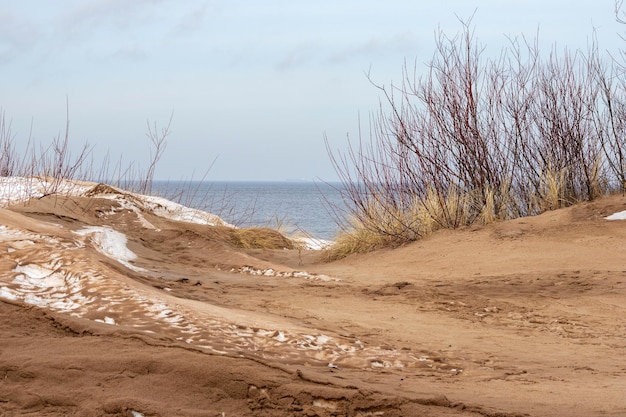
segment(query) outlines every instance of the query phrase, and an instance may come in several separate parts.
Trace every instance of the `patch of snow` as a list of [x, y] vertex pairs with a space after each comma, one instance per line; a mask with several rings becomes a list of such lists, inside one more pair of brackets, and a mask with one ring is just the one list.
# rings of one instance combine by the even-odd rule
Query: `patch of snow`
[[152, 211], [155, 215], [173, 220], [215, 226], [223, 226], [235, 228], [235, 226], [227, 223], [218, 216], [204, 211], [184, 206], [161, 197], [140, 195], [135, 195], [135, 197], [140, 198], [144, 205], [144, 208]]
[[[141, 210], [149, 211], [158, 216], [173, 220], [217, 226], [223, 226], [235, 228], [235, 226], [226, 222], [218, 216], [204, 211], [187, 207], [161, 197], [144, 195], [127, 192], [111, 187], [116, 193], [97, 194], [99, 198], [115, 199], [120, 205], [121, 209], [128, 209], [137, 214], [139, 222], [146, 228], [157, 229], [143, 217]], [[95, 183], [82, 182], [70, 180], [56, 180], [52, 178], [34, 177], [0, 177], [0, 207], [7, 207], [13, 204], [22, 203], [34, 198], [39, 198], [49, 194], [55, 194], [71, 196], [83, 196], [94, 187]]]
[[3, 286], [1, 287], [0, 288], [0, 298], [8, 299], [9, 300], [16, 301], [20, 298], [19, 297], [16, 293], [16, 292], [7, 287]]
[[89, 189], [93, 185], [84, 185], [75, 181], [62, 179], [60, 180], [55, 180], [51, 178], [37, 177], [0, 177], [0, 207], [6, 207], [11, 205], [24, 202], [32, 198], [39, 198], [45, 195], [51, 194], [70, 195], [80, 195]]
[[99, 252], [108, 257], [135, 271], [144, 271], [143, 269], [133, 265], [128, 262], [138, 257], [126, 247], [127, 239], [125, 235], [107, 226], [89, 226], [73, 232], [82, 236], [90, 236], [94, 245]]
[[45, 305], [53, 309], [63, 312], [69, 312], [77, 310], [81, 308], [85, 304], [90, 301], [85, 298], [79, 295], [71, 295], [65, 299], [56, 301], [50, 300], [45, 300]]
[[94, 321], [110, 325], [116, 325], [116, 323], [114, 319], [107, 316], [105, 316], [104, 320], [100, 319], [95, 319]]
[[20, 249], [24, 249], [28, 247], [32, 247], [36, 243], [34, 241], [27, 239], [24, 240], [12, 241], [12, 249], [16, 250]]
[[38, 306], [39, 307], [45, 307], [49, 304], [48, 303], [46, 299], [38, 295], [30, 293], [28, 293], [24, 295], [23, 300], [25, 303]]
[[40, 280], [47, 277], [51, 275], [54, 271], [44, 267], [34, 264], [28, 264], [26, 265], [19, 265], [13, 270], [14, 272], [23, 273], [29, 276], [30, 279]]
[[35, 240], [46, 238], [48, 242], [55, 243], [58, 241], [51, 237], [46, 237], [32, 233], [27, 232], [22, 230], [17, 230], [0, 224], [0, 239], [4, 241], [11, 241], [14, 249], [21, 249], [35, 245]]
[[274, 277], [295, 278], [303, 278], [308, 280], [323, 281], [327, 282], [329, 281], [340, 282], [340, 279], [327, 276], [309, 273], [305, 271], [279, 272], [271, 268], [265, 269], [258, 269], [251, 266], [243, 266], [240, 268], [231, 268], [229, 272], [237, 273], [241, 273], [256, 276]]
[[216, 226], [223, 226], [235, 228], [235, 226], [227, 223], [218, 216], [198, 209], [190, 208], [166, 199], [162, 197], [146, 195], [123, 191], [113, 187], [109, 187], [118, 192], [114, 193], [98, 194], [98, 198], [104, 198], [114, 200], [119, 204], [121, 209], [126, 209], [134, 212], [138, 217], [139, 222], [145, 227], [157, 230], [156, 227], [146, 220], [141, 211], [148, 211], [158, 216], [172, 220]]
[[[313, 401], [313, 406], [333, 411], [337, 410], [337, 402], [332, 400], [327, 400], [319, 398]], [[365, 415], [369, 415], [369, 412], [368, 414]]]
[[32, 197], [39, 197], [44, 196], [40, 186], [40, 180], [35, 178], [13, 177], [0, 177], [0, 206], [5, 207], [17, 203], [23, 202]]
[[604, 218], [607, 220], [626, 220], [626, 211], [622, 211], [613, 214]]
[[128, 261], [136, 259], [136, 255], [126, 247], [127, 239], [125, 235], [107, 226], [89, 226], [74, 232], [75, 233], [82, 236], [91, 236], [93, 242], [101, 253], [111, 258], [124, 261]]
[[64, 312], [73, 312], [93, 300], [81, 294], [80, 277], [65, 272], [58, 268], [51, 268], [49, 264], [40, 265], [32, 264], [19, 265], [12, 270], [17, 273], [11, 284], [18, 287], [14, 288], [0, 287], [0, 297], [13, 300], [21, 300], [25, 303], [42, 307], [49, 307]]
[[387, 367], [386, 364], [380, 361], [371, 361], [371, 367], [374, 368], [383, 368]]
[[55, 273], [51, 272], [47, 275], [39, 275], [44, 269], [33, 268], [37, 265], [29, 265], [28, 267], [23, 269], [19, 267], [15, 268], [13, 272], [24, 272], [16, 276], [13, 282], [24, 287], [31, 288], [55, 288], [62, 289], [66, 288], [64, 276], [62, 273]]
[[277, 331], [275, 334], [274, 339], [280, 342], [286, 342], [288, 339], [282, 331]]
[[295, 238], [294, 240], [297, 244], [301, 244], [305, 249], [312, 250], [323, 250], [328, 248], [334, 244], [334, 242], [328, 240], [320, 239], [313, 237], [304, 237], [300, 238]]
[[101, 198], [113, 200], [119, 204], [119, 208], [112, 208], [110, 212], [104, 214], [114, 215], [117, 211], [124, 210], [128, 210], [133, 212], [137, 217], [140, 224], [144, 227], [148, 229], [157, 230], [157, 228], [144, 217], [139, 207], [135, 204], [125, 198], [123, 192], [121, 191], [117, 194], [102, 194], [97, 197]]

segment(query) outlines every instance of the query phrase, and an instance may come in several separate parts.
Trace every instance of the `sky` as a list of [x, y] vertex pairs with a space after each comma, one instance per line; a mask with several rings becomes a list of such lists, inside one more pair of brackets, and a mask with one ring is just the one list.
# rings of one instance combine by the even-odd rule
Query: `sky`
[[378, 110], [381, 94], [369, 81], [384, 85], [400, 81], [404, 62], [416, 62], [418, 74], [435, 52], [435, 30], [454, 36], [462, 27], [459, 20], [471, 18], [477, 41], [495, 54], [514, 36], [538, 37], [543, 51], [557, 48], [586, 49], [595, 29], [601, 49], [614, 53], [626, 45], [622, 37], [626, 27], [615, 22], [614, 0], [452, 0], [430, 1], [402, 0], [289, 1], [273, 0], [118, 0], [0, 0], [0, 107], [18, 143], [26, 143], [29, 137], [40, 143], [49, 143], [56, 136], [64, 133], [68, 103], [72, 149], [77, 152], [85, 142], [91, 145], [96, 159], [108, 153], [113, 158], [146, 166], [150, 159], [150, 143], [146, 136], [148, 123], [160, 129], [172, 120], [165, 152], [157, 167], [155, 178], [173, 180], [205, 178], [209, 180], [313, 180], [334, 181], [337, 177], [326, 151], [324, 137], [335, 152], [347, 149], [347, 137], [358, 138], [359, 122]]

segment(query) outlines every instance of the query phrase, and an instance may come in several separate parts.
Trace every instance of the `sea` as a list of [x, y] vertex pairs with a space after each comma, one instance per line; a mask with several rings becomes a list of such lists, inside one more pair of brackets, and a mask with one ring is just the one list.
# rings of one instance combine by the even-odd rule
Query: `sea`
[[152, 185], [152, 194], [161, 196], [186, 206], [209, 212], [217, 215], [227, 222], [239, 227], [268, 227], [276, 229], [289, 236], [303, 236], [326, 240], [334, 240], [340, 228], [341, 221], [339, 217], [344, 205], [340, 191], [341, 183], [287, 181], [279, 182], [175, 181], [154, 181]]

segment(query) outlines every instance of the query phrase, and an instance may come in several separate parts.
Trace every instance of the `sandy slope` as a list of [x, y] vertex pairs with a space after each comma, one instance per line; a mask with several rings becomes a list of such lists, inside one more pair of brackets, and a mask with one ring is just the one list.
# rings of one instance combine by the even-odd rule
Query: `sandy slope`
[[[443, 231], [415, 244], [329, 263], [320, 262], [316, 251], [243, 249], [230, 228], [176, 222], [93, 193], [88, 197], [44, 197], [0, 212], [0, 352], [0, 415], [153, 416], [401, 416], [419, 415], [430, 416], [623, 416], [626, 412], [626, 223], [603, 220], [606, 215], [626, 209], [626, 198], [617, 196], [536, 217], [458, 231]], [[112, 230], [124, 234], [130, 255], [125, 259], [112, 241], [105, 243]]]

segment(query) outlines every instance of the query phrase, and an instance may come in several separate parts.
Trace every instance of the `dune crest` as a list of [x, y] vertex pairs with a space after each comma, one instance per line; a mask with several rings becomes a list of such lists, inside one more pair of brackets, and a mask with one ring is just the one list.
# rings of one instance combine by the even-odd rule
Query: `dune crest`
[[[0, 276], [1, 350], [0, 412], [4, 415], [100, 415], [193, 416], [204, 415], [349, 416], [614, 415], [626, 413], [626, 367], [622, 364], [626, 349], [626, 280], [623, 263], [626, 222], [606, 220], [626, 207], [626, 198], [615, 196], [533, 217], [456, 231], [445, 230], [405, 247], [354, 256], [330, 264], [322, 261], [318, 251], [290, 249], [276, 232], [259, 230], [247, 237], [215, 216], [185, 208], [163, 199], [135, 195], [105, 185], [84, 183], [66, 193], [13, 201], [5, 194], [6, 208], [0, 210]], [[266, 232], [273, 249], [249, 246]]]

